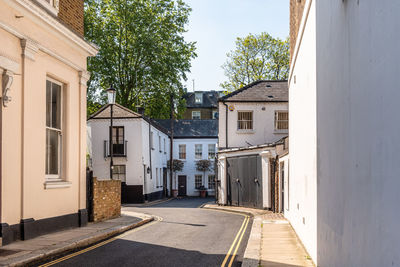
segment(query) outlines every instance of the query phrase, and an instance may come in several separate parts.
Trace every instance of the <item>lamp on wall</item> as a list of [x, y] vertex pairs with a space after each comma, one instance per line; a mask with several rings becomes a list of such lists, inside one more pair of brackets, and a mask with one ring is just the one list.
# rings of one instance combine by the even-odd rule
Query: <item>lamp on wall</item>
[[112, 84], [109, 89], [107, 89], [108, 102], [110, 106], [110, 127], [109, 134], [110, 154], [110, 178], [112, 181], [113, 177], [113, 145], [112, 141], [113, 119], [113, 105], [115, 104], [116, 88], [115, 90], [112, 86]]

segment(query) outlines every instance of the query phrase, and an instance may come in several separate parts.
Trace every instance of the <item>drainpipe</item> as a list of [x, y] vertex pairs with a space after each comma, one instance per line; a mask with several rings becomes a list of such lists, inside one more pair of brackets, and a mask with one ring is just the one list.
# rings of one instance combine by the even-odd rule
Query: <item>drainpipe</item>
[[173, 95], [172, 93], [170, 97], [171, 107], [171, 112], [170, 116], [171, 120], [170, 125], [171, 129], [170, 136], [170, 191], [169, 193], [170, 197], [173, 197], [172, 191], [173, 185], [173, 180], [172, 182], [173, 176], [173, 147], [174, 129], [174, 110], [173, 99]]
[[151, 153], [152, 147], [151, 132], [151, 126], [150, 117], [148, 122], [149, 126], [149, 153], [150, 169], [150, 179], [152, 179], [152, 158]]
[[225, 107], [226, 114], [225, 115], [225, 136], [226, 134], [225, 139], [226, 137], [225, 145], [226, 143], [225, 147], [228, 148], [228, 106], [224, 101], [223, 104]]
[[[1, 202], [2, 196], [2, 105], [0, 101], [0, 223], [2, 223], [2, 200]], [[0, 236], [2, 233], [1, 228], [0, 230]]]

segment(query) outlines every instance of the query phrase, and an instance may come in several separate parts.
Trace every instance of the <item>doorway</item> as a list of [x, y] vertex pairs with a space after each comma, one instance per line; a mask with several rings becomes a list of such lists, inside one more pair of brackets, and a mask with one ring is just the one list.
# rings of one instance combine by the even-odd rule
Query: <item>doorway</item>
[[186, 175], [179, 175], [178, 178], [178, 196], [186, 196], [187, 194], [187, 179]]

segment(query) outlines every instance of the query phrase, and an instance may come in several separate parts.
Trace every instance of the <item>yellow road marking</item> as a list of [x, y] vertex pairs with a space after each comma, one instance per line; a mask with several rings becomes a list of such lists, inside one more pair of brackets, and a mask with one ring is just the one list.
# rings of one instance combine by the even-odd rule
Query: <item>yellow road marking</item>
[[47, 263], [39, 266], [40, 267], [47, 267], [61, 262], [77, 256], [79, 255], [95, 249], [99, 247], [103, 246], [116, 240], [124, 237], [137, 231], [141, 230], [150, 226], [163, 220], [161, 217], [156, 217], [156, 220], [141, 226], [128, 231], [117, 236], [104, 241], [97, 244], [71, 254], [67, 255], [63, 257]]
[[221, 265], [221, 267], [224, 267], [226, 263], [230, 256], [230, 254], [232, 250], [235, 246], [235, 244], [241, 233], [245, 225], [247, 226], [246, 222], [248, 222], [249, 218], [248, 216], [245, 216], [245, 218], [232, 244], [224, 259], [224, 260]]
[[228, 267], [231, 267], [237, 252], [240, 245], [245, 232], [246, 232], [247, 227], [249, 222], [249, 218], [247, 218], [246, 226], [245, 226], [243, 231], [242, 232], [241, 236], [238, 242], [237, 243], [235, 250], [232, 256], [229, 264]]

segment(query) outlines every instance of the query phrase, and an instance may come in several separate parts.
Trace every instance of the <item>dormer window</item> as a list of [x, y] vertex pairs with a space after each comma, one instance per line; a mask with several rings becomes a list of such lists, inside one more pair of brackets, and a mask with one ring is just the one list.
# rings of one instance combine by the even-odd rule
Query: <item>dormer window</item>
[[198, 104], [202, 104], [203, 102], [203, 94], [201, 93], [195, 93], [195, 103]]
[[59, 11], [59, 0], [37, 0], [41, 5], [52, 13], [57, 16]]

